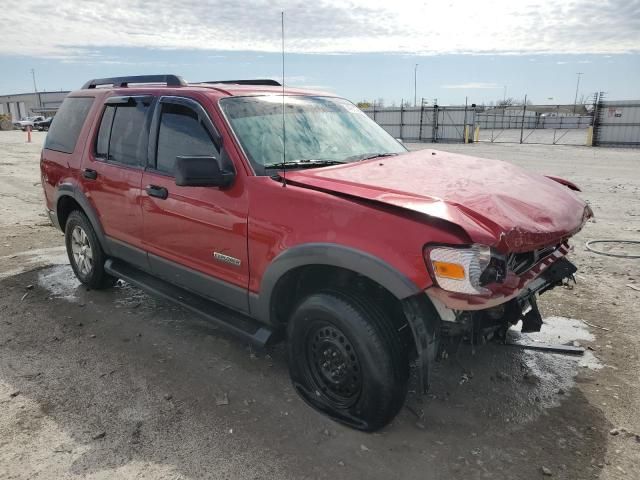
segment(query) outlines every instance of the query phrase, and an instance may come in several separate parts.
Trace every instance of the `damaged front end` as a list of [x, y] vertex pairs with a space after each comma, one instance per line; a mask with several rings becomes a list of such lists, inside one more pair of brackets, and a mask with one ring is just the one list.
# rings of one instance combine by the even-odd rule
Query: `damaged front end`
[[489, 308], [477, 310], [455, 310], [449, 309], [436, 298], [431, 299], [442, 321], [441, 333], [443, 337], [464, 337], [468, 339], [474, 344], [481, 344], [492, 339], [504, 339], [508, 329], [521, 321], [522, 325], [521, 331], [525, 333], [540, 331], [543, 322], [537, 303], [537, 296], [567, 282], [574, 281], [574, 275], [577, 269], [569, 260], [563, 257], [544, 270], [539, 276], [529, 283], [514, 297], [503, 303]]
[[[423, 393], [427, 391], [432, 366], [440, 351], [446, 351], [448, 345], [459, 345], [460, 341], [467, 341], [475, 345], [492, 340], [504, 341], [509, 328], [522, 321], [522, 332], [539, 332], [543, 322], [537, 303], [537, 296], [567, 282], [575, 281], [574, 275], [578, 269], [565, 257], [570, 248], [566, 242], [529, 252], [511, 254], [503, 256], [485, 249], [474, 247], [456, 250], [449, 247], [429, 247], [425, 252], [425, 257], [437, 284], [425, 291], [426, 295], [418, 296], [427, 302], [421, 303], [416, 299], [404, 301], [405, 315], [416, 339], [418, 369]], [[462, 274], [463, 269], [466, 275], [464, 279], [455, 277]], [[456, 265], [461, 266], [460, 272], [456, 271]], [[428, 321], [435, 317], [439, 322]]]

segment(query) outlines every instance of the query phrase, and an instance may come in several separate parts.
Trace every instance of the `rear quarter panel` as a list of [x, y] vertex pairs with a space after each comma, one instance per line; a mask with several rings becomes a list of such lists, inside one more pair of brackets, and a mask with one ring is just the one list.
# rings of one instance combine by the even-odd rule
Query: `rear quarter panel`
[[82, 159], [88, 139], [88, 136], [97, 113], [100, 109], [101, 102], [95, 99], [96, 96], [105, 96], [101, 92], [94, 94], [90, 94], [86, 92], [72, 92], [68, 97], [93, 97], [94, 101], [81, 130], [76, 143], [73, 153], [67, 153], [46, 149], [42, 149], [40, 166], [41, 170], [41, 176], [47, 208], [51, 210], [55, 210], [58, 197], [58, 192], [62, 184], [77, 187], [78, 174], [82, 164]]

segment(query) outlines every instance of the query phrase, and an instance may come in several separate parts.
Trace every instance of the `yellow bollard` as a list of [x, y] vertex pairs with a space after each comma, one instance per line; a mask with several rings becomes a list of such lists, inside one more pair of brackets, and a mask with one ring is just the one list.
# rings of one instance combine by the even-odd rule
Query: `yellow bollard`
[[474, 137], [474, 142], [479, 142], [480, 128], [479, 124], [478, 126], [476, 126]]
[[586, 146], [593, 146], [593, 126], [589, 126], [587, 129], [586, 144]]
[[464, 143], [466, 144], [470, 143], [468, 142], [469, 138], [469, 127], [470, 126], [466, 125], [464, 127]]

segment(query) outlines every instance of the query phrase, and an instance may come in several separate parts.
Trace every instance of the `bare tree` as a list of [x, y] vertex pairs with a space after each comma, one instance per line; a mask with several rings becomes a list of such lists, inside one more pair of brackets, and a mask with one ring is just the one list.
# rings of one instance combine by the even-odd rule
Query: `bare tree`
[[509, 97], [499, 100], [498, 99], [495, 103], [496, 107], [501, 108], [514, 105], [516, 103], [514, 98], [513, 97]]

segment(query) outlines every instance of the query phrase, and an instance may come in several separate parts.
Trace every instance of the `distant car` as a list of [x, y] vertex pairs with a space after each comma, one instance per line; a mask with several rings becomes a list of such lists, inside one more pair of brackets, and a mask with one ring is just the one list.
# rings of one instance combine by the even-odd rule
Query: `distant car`
[[38, 130], [41, 131], [48, 131], [50, 127], [53, 117], [50, 117], [43, 120], [34, 122], [33, 128]]
[[26, 117], [19, 121], [15, 122], [14, 121], [14, 126], [21, 129], [22, 131], [26, 130], [28, 126], [34, 127], [35, 122], [44, 121], [46, 117], [42, 116], [32, 116], [30, 117]]

